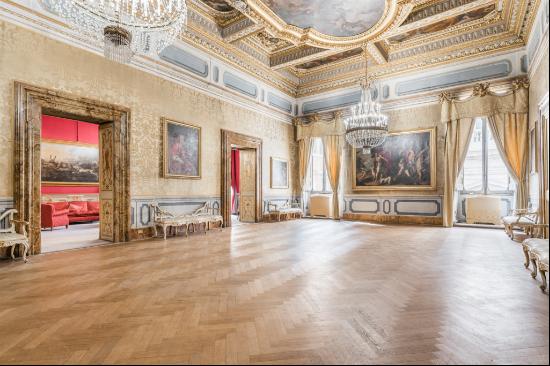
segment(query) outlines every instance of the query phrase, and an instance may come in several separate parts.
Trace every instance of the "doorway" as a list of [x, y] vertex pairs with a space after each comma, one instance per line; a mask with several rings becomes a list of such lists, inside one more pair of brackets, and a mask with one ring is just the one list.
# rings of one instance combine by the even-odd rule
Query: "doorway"
[[29, 238], [32, 254], [42, 253], [41, 228], [41, 213], [42, 191], [41, 179], [42, 123], [44, 115], [89, 123], [98, 125], [98, 138], [99, 192], [98, 197], [99, 235], [101, 240], [112, 242], [121, 242], [130, 240], [130, 197], [129, 174], [130, 159], [129, 142], [129, 110], [124, 108], [43, 88], [16, 82], [15, 87], [16, 102], [15, 107], [15, 130], [14, 195], [15, 206], [21, 219], [30, 222]]
[[238, 222], [248, 222], [247, 223], [258, 222], [262, 220], [263, 203], [262, 194], [262, 140], [258, 138], [241, 134], [226, 130], [222, 130], [221, 162], [222, 168], [222, 214], [226, 228], [233, 226], [232, 219], [234, 218], [233, 213], [238, 211]]
[[257, 221], [256, 210], [256, 149], [235, 147], [232, 147], [231, 158], [231, 221], [232, 225], [237, 225], [243, 223], [253, 223]]
[[99, 124], [92, 123], [46, 115], [42, 115], [41, 143], [41, 240], [43, 253], [105, 244], [109, 242], [100, 239], [99, 184], [100, 161], [99, 156]]

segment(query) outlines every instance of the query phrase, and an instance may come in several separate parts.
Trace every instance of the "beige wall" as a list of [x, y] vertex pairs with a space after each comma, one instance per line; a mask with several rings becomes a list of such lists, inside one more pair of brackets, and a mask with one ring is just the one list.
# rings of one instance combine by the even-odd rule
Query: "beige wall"
[[[262, 138], [264, 147], [263, 166], [264, 196], [291, 196], [295, 172], [294, 165], [295, 147], [292, 126], [208, 96], [201, 93], [124, 65], [111, 62], [100, 56], [72, 47], [9, 23], [0, 22], [0, 157], [0, 197], [11, 197], [13, 193], [13, 146], [14, 132], [13, 119], [14, 109], [13, 84], [15, 80], [131, 108], [131, 197], [148, 196], [177, 196], [181, 197], [220, 196], [220, 129], [226, 129]], [[202, 127], [202, 180], [165, 179], [160, 177], [161, 136], [160, 119], [163, 116]], [[275, 156], [290, 159], [292, 171], [290, 189], [269, 189], [269, 156]]]
[[376, 191], [352, 191], [352, 185], [353, 181], [352, 174], [352, 150], [348, 149], [346, 168], [346, 185], [345, 194], [350, 195], [354, 194], [380, 196], [426, 196], [443, 195], [444, 170], [443, 165], [444, 139], [444, 126], [440, 123], [441, 107], [439, 104], [433, 104], [416, 108], [410, 108], [388, 112], [390, 132], [397, 131], [406, 131], [436, 127], [437, 139], [437, 149], [436, 180], [437, 190], [429, 190], [413, 191], [409, 190], [403, 191], [390, 191], [386, 190]]

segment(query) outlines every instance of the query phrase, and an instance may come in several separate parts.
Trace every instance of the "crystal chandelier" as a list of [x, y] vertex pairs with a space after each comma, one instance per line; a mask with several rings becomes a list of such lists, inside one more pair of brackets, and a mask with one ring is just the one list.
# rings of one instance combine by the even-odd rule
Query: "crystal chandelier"
[[167, 46], [172, 43], [179, 34], [186, 23], [187, 17], [187, 9], [185, 0], [39, 0], [45, 9], [67, 20], [72, 28], [103, 46], [104, 54], [106, 58], [123, 63], [129, 63], [134, 54], [147, 55], [154, 55], [159, 53]]
[[[381, 113], [381, 105], [373, 101], [370, 91], [370, 83], [368, 77], [368, 70], [366, 65], [365, 72], [365, 77], [361, 79], [360, 85], [362, 90], [361, 95], [361, 99], [359, 103], [351, 108], [351, 115], [344, 120], [346, 128], [345, 138], [347, 142], [355, 148], [363, 148], [365, 153], [369, 153], [371, 148], [381, 145], [385, 140], [388, 134], [388, 117]], [[365, 49], [365, 62], [368, 63]]]

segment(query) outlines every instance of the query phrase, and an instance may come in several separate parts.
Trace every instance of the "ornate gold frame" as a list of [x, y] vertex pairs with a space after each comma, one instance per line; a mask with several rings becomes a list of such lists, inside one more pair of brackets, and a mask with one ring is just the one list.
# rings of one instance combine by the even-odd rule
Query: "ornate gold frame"
[[[288, 159], [281, 158], [277, 157], [270, 157], [270, 188], [273, 189], [288, 189], [289, 187], [289, 163]], [[275, 186], [273, 182], [273, 175], [274, 161], [281, 161], [286, 163], [287, 177], [286, 185], [284, 186]]]
[[404, 185], [388, 186], [367, 186], [365, 187], [356, 185], [356, 167], [357, 149], [353, 149], [352, 156], [353, 154], [352, 163], [352, 187], [353, 191], [394, 191], [399, 190], [408, 191], [413, 190], [420, 191], [435, 190], [437, 186], [437, 181], [436, 183], [437, 176], [436, 171], [437, 173], [437, 127], [430, 128], [401, 131], [395, 131], [388, 134], [389, 136], [398, 135], [402, 135], [418, 133], [430, 132], [430, 165], [431, 169], [430, 174], [430, 186], [408, 186]]
[[[41, 143], [53, 143], [66, 145], [70, 145], [86, 147], [94, 147], [98, 149], [98, 158], [99, 156], [99, 144], [93, 144], [83, 143], [75, 141], [69, 141], [50, 139], [41, 139]], [[99, 186], [99, 176], [97, 183], [72, 182], [62, 182], [42, 181], [41, 179], [41, 184], [45, 186]]]
[[[202, 127], [183, 122], [180, 122], [166, 117], [162, 117], [161, 121], [163, 128], [163, 136], [162, 140], [163, 144], [163, 155], [162, 153], [163, 170], [162, 174], [163, 178], [195, 179], [201, 179], [202, 173]], [[167, 152], [168, 142], [168, 138], [167, 134], [168, 130], [168, 123], [175, 124], [199, 130], [198, 131], [199, 136], [198, 147], [198, 176], [172, 174], [168, 173], [167, 162], [168, 153]]]

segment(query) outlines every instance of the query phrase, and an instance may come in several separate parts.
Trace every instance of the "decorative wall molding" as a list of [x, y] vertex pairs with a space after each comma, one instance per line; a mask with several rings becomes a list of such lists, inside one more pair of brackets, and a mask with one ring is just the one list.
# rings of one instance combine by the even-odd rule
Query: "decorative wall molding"
[[206, 203], [210, 203], [214, 209], [219, 209], [221, 206], [221, 197], [152, 197], [140, 197], [132, 198], [131, 203], [132, 210], [131, 221], [131, 228], [142, 228], [151, 226], [152, 214], [149, 204], [155, 203], [167, 211], [176, 215], [191, 214], [198, 208]]
[[379, 215], [402, 216], [442, 217], [442, 196], [382, 196], [354, 194], [348, 194], [344, 196], [345, 205], [344, 210], [344, 214], [362, 214]]
[[[0, 215], [4, 212], [9, 209], [14, 208], [14, 202], [13, 197], [0, 197]], [[0, 229], [6, 228], [7, 224], [6, 220], [2, 220], [4, 221], [0, 221]]]

